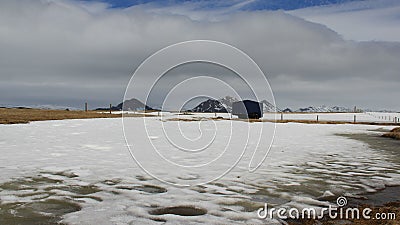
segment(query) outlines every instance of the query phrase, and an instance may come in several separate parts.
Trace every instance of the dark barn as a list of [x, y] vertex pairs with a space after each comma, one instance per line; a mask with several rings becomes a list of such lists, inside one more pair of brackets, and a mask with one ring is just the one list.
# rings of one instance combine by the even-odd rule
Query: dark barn
[[247, 100], [243, 100], [245, 101], [234, 102], [232, 105], [232, 114], [237, 116], [242, 119], [258, 119], [262, 117], [263, 113], [263, 103], [255, 102], [257, 101]]

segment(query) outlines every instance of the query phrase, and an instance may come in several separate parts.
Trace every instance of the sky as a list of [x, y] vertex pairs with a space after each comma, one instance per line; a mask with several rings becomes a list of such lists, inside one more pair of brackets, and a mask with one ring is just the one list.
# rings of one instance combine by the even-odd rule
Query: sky
[[106, 4], [113, 8], [125, 8], [137, 5], [150, 4], [162, 6], [176, 6], [181, 4], [190, 3], [196, 3], [198, 9], [208, 9], [223, 8], [228, 7], [239, 4], [243, 4], [242, 10], [277, 10], [281, 9], [286, 10], [290, 10], [309, 7], [342, 3], [354, 1], [361, 1], [359, 0], [299, 0], [295, 1], [289, 0], [251, 1], [252, 0], [242, 1], [235, 0], [229, 1], [205, 0], [206, 1], [194, 0], [168, 0], [170, 1], [160, 0], [155, 1], [149, 0], [84, 0], [87, 2], [101, 2]]
[[[320, 105], [354, 107], [373, 109], [390, 109], [400, 111], [400, 105], [396, 103], [400, 93], [399, 61], [400, 55], [400, 2], [395, 0], [372, 0], [358, 1], [336, 0], [307, 0], [299, 1], [279, 0], [263, 1], [259, 0], [207, 1], [154, 1], [92, 0], [88, 1], [66, 0], [5, 0], [0, 2], [0, 105], [58, 105], [81, 108], [87, 100], [90, 108], [105, 107], [110, 103], [115, 105], [122, 101], [126, 87], [135, 69], [151, 54], [169, 45], [184, 41], [203, 39], [223, 42], [241, 49], [255, 61], [267, 77], [273, 91], [277, 106], [281, 108], [295, 108]], [[165, 96], [166, 86], [200, 74], [220, 77], [228, 82], [235, 80], [231, 72], [196, 65], [192, 68], [172, 70], [154, 96]], [[193, 88], [205, 89], [204, 84], [188, 88], [188, 95]], [[208, 87], [216, 96], [225, 94]], [[153, 105], [160, 104], [154, 100]]]

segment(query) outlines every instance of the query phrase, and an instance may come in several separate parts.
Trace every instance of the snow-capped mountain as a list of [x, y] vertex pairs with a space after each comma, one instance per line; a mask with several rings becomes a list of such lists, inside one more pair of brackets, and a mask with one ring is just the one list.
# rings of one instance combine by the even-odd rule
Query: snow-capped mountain
[[263, 110], [264, 114], [266, 112], [282, 112], [282, 110], [275, 106], [271, 103], [266, 100], [264, 100], [260, 102], [263, 103]]
[[314, 107], [316, 106], [310, 106], [305, 108], [301, 108], [295, 111], [296, 112], [308, 112], [312, 113], [319, 112], [352, 112], [352, 110], [348, 108], [344, 107], [335, 106], [331, 107], [326, 106], [322, 105], [324, 106], [320, 106]]
[[238, 99], [230, 96], [225, 96], [225, 97], [218, 100], [224, 107], [228, 112], [231, 112], [232, 110], [232, 104], [235, 102], [239, 101]]
[[361, 111], [366, 112], [374, 112], [389, 113], [400, 113], [400, 111], [391, 110], [385, 109], [378, 109], [380, 110], [376, 109], [364, 109]]
[[202, 102], [191, 110], [188, 111], [195, 112], [221, 112], [225, 113], [228, 112], [224, 105], [218, 100], [213, 99], [209, 99], [207, 100]]
[[[321, 106], [311, 106], [294, 110], [287, 108], [283, 110], [277, 107], [265, 99], [260, 102], [263, 103], [263, 112], [300, 112], [304, 113], [331, 112], [353, 112], [353, 110], [345, 107], [335, 106], [332, 107], [323, 105]], [[200, 103], [198, 106], [188, 111], [197, 112], [232, 112], [232, 103], [239, 101], [239, 100], [235, 98], [230, 96], [225, 97], [218, 100], [213, 99], [209, 99]]]
[[239, 100], [235, 98], [230, 96], [226, 96], [218, 100], [213, 99], [209, 99], [205, 101], [204, 101], [190, 111], [195, 112], [231, 112], [232, 110], [232, 106], [233, 102], [237, 102]]
[[[232, 104], [235, 102], [239, 101], [238, 99], [230, 96], [225, 96], [225, 97], [218, 100], [209, 99], [201, 103], [190, 111], [195, 112], [231, 112], [232, 110]], [[283, 111], [281, 110], [266, 100], [261, 101], [262, 104], [263, 102], [263, 111], [266, 112], [279, 112]]]

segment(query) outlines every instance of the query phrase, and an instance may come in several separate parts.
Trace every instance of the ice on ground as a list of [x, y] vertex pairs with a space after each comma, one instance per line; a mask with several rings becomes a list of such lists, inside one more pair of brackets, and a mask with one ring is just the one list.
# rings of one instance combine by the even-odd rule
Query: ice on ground
[[[172, 186], [158, 181], [147, 174], [134, 162], [127, 148], [119, 119], [92, 119], [82, 120], [45, 121], [13, 126], [0, 125], [0, 204], [16, 202], [35, 202], [47, 199], [66, 200], [76, 202], [83, 208], [79, 211], [65, 214], [63, 222], [74, 224], [158, 224], [166, 222], [167, 224], [240, 223], [264, 224], [265, 220], [258, 220], [256, 211], [266, 203], [276, 206], [297, 207], [313, 206], [320, 207], [333, 203], [321, 197], [350, 196], [378, 190], [386, 185], [400, 183], [400, 165], [393, 161], [394, 153], [371, 149], [367, 144], [335, 135], [339, 133], [370, 133], [382, 126], [350, 125], [316, 125], [292, 123], [276, 124], [276, 136], [270, 152], [262, 166], [252, 173], [247, 170], [251, 154], [245, 154], [242, 159], [232, 171], [222, 178], [200, 186], [184, 187]], [[161, 176], [170, 175], [170, 180], [195, 181], [215, 172], [206, 170], [200, 172], [168, 171], [149, 158], [149, 165], [161, 167], [156, 172]], [[164, 144], [165, 138], [159, 130], [159, 117], [146, 118], [146, 124], [151, 128], [150, 140]], [[242, 121], [222, 121], [214, 121], [220, 131], [228, 132], [232, 122], [235, 129], [245, 132], [249, 124]], [[226, 140], [224, 136], [214, 140], [214, 149], [224, 148]], [[143, 118], [126, 118], [133, 128], [143, 122]], [[195, 162], [202, 158], [190, 157], [186, 159], [178, 154], [176, 158], [185, 162]], [[180, 124], [184, 131], [191, 131], [191, 121]], [[250, 126], [263, 126], [268, 131], [271, 127], [271, 123], [255, 123]], [[256, 135], [250, 135], [249, 146], [256, 146]], [[203, 121], [201, 126], [213, 127], [213, 121]], [[175, 126], [176, 121], [167, 121], [165, 126]], [[268, 148], [266, 141], [261, 143], [261, 148]], [[208, 157], [215, 157], [211, 151]], [[164, 146], [166, 152], [169, 148]], [[197, 123], [192, 123], [198, 128]]]

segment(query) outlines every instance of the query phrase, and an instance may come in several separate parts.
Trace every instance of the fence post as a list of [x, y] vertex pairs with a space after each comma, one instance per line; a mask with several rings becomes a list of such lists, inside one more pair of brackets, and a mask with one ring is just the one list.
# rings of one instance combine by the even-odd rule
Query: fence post
[[354, 115], [354, 123], [356, 123], [356, 115]]
[[317, 118], [317, 122], [319, 122], [319, 115], [317, 115], [316, 120]]
[[89, 111], [88, 110], [88, 104], [89, 103], [85, 102], [85, 112]]
[[283, 120], [283, 113], [281, 113], [281, 120]]
[[109, 109], [111, 115], [112, 113], [112, 104], [110, 104], [110, 108]]

